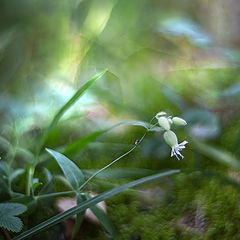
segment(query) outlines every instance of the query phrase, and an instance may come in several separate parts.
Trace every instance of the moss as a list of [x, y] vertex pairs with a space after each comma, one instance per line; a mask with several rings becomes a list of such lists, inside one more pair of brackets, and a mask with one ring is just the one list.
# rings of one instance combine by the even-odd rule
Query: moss
[[[140, 235], [141, 239], [162, 240], [174, 240], [181, 239], [185, 240], [216, 239], [232, 239], [236, 240], [239, 239], [240, 230], [238, 228], [240, 221], [240, 211], [238, 201], [239, 192], [230, 186], [223, 186], [216, 180], [199, 179], [190, 174], [179, 174], [174, 178], [172, 187], [167, 186], [161, 199], [154, 206], [145, 209], [142, 207], [143, 202], [139, 195], [126, 192], [119, 195], [107, 201], [108, 209], [108, 215], [118, 234], [118, 239], [121, 240], [131, 239], [132, 236]], [[190, 211], [195, 211], [199, 207], [204, 217], [204, 223], [206, 226], [206, 231], [202, 233], [192, 228], [179, 225], [179, 219], [186, 215]], [[97, 239], [107, 239], [103, 231], [99, 230]]]
[[208, 230], [206, 234], [206, 239], [239, 239], [240, 230], [239, 229], [240, 220], [239, 197], [239, 193], [234, 188], [227, 186], [222, 186], [213, 180], [203, 187], [203, 188], [199, 195], [199, 199], [204, 203], [204, 208], [209, 220], [209, 225]]

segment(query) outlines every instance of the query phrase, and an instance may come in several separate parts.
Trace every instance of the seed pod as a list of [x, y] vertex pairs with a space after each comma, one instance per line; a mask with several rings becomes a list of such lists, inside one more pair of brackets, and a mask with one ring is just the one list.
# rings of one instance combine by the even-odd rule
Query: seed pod
[[168, 119], [165, 117], [160, 117], [159, 119], [158, 117], [158, 122], [160, 126], [161, 127], [165, 129], [166, 130], [170, 130], [170, 125]]
[[179, 126], [183, 126], [187, 125], [187, 123], [184, 119], [177, 117], [173, 117], [172, 120], [175, 125]]
[[173, 131], [169, 130], [165, 132], [163, 136], [165, 141], [169, 146], [173, 148], [173, 147], [178, 145], [178, 140], [176, 135]]

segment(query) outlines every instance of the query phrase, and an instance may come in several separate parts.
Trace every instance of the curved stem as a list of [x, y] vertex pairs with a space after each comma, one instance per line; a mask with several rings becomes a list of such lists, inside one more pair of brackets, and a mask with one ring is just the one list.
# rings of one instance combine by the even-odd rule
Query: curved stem
[[79, 190], [80, 190], [90, 181], [97, 175], [112, 165], [118, 161], [122, 158], [124, 157], [133, 151], [137, 146], [136, 144], [133, 148], [132, 148], [127, 152], [122, 155], [116, 159], [114, 160], [110, 163], [101, 169], [99, 170], [95, 173], [82, 184], [78, 189]]
[[[121, 159], [129, 154], [142, 142], [144, 138], [151, 128], [155, 126], [157, 124], [152, 125], [154, 126], [148, 128], [143, 135], [139, 140], [138, 144], [133, 147], [128, 151], [119, 157], [114, 160], [110, 163], [101, 169], [96, 172], [85, 181], [78, 189], [78, 191], [79, 191], [89, 183], [93, 178], [106, 169]], [[150, 127], [152, 122], [155, 118], [155, 116], [154, 116], [149, 123]]]

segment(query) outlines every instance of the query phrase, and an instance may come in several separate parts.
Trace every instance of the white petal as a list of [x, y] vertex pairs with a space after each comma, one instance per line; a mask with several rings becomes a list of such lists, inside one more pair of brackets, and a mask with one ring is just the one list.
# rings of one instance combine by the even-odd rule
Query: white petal
[[174, 151], [174, 154], [178, 160], [180, 160], [177, 154], [176, 149], [172, 150]]
[[179, 146], [177, 147], [181, 150], [180, 151], [186, 147], [184, 146]]
[[182, 156], [182, 155], [178, 149], [175, 149], [175, 151], [178, 155]]
[[172, 149], [171, 152], [171, 157], [175, 155], [174, 153], [174, 149]]
[[179, 146], [183, 146], [188, 143], [187, 141], [183, 141], [183, 142], [179, 144]]

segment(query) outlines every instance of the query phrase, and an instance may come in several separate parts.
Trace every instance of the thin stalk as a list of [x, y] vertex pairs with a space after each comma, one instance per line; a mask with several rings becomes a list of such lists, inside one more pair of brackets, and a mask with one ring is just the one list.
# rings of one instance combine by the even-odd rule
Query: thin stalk
[[33, 195], [32, 188], [33, 176], [35, 171], [35, 167], [34, 166], [30, 166], [27, 173], [27, 181], [26, 190], [26, 194], [30, 196], [31, 195]]
[[[106, 169], [114, 164], [118, 161], [132, 152], [143, 140], [146, 135], [151, 129], [151, 128], [155, 126], [156, 125], [155, 123], [152, 127], [148, 128], [140, 139], [137, 145], [135, 145], [128, 151], [119, 157], [114, 160], [110, 163], [101, 169], [96, 172], [85, 181], [78, 189], [79, 192], [83, 187], [84, 187], [96, 176]], [[153, 117], [149, 123], [150, 127], [151, 125], [151, 124], [155, 117]]]
[[134, 147], [130, 149], [130, 150], [119, 157], [111, 162], [111, 163], [107, 165], [101, 169], [99, 170], [95, 173], [82, 184], [78, 189], [78, 191], [80, 190], [88, 183], [97, 175], [112, 165], [118, 161], [122, 158], [124, 157], [133, 151], [137, 146], [136, 144]]

